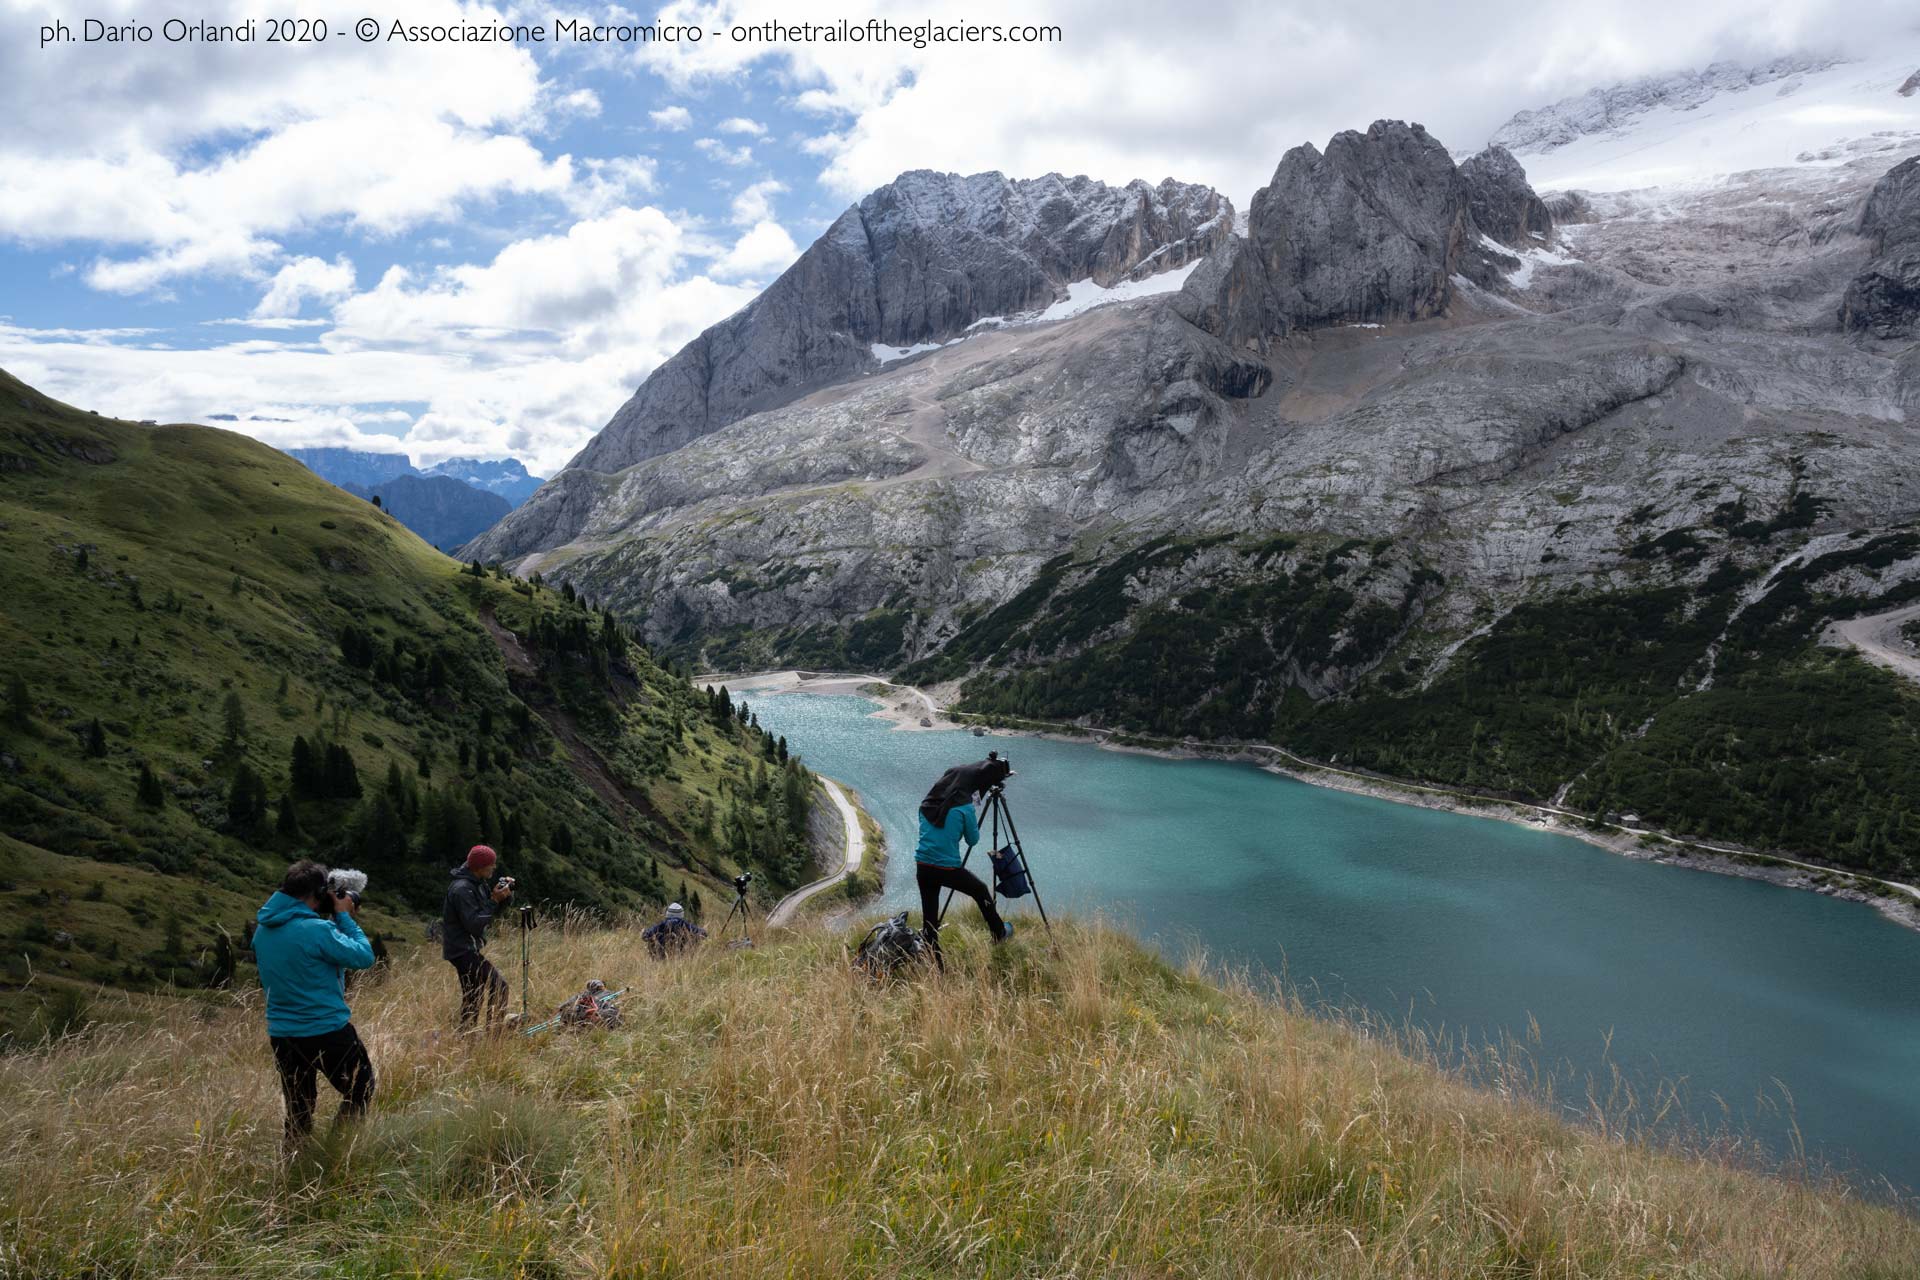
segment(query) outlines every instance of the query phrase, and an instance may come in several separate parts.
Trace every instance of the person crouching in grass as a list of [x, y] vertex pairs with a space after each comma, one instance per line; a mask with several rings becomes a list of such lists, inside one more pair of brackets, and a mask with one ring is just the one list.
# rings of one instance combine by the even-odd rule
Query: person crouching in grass
[[335, 1128], [364, 1114], [372, 1096], [375, 1077], [369, 1056], [353, 1025], [345, 996], [345, 971], [369, 969], [376, 962], [372, 946], [354, 918], [358, 908], [350, 894], [329, 892], [327, 867], [304, 858], [289, 866], [281, 886], [258, 911], [253, 946], [266, 999], [266, 1023], [286, 1104], [284, 1143], [290, 1154], [312, 1133], [317, 1097], [316, 1073], [323, 1074], [342, 1098]]

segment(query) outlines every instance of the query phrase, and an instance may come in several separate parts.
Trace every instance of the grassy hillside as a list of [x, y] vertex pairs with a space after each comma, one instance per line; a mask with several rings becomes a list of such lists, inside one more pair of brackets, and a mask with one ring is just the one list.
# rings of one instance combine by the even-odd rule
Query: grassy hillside
[[243, 943], [243, 924], [289, 858], [309, 853], [371, 872], [373, 901], [395, 915], [436, 908], [450, 866], [478, 839], [495, 845], [531, 900], [559, 899], [615, 911], [688, 895], [711, 907], [736, 869], [758, 867], [767, 893], [806, 877], [804, 835], [814, 780], [773, 741], [652, 657], [621, 625], [571, 595], [448, 560], [384, 513], [323, 482], [294, 460], [237, 434], [197, 426], [141, 427], [71, 410], [0, 373], [0, 830], [0, 903], [32, 910], [7, 912], [5, 978], [10, 987], [49, 971], [142, 989], [212, 980], [205, 958], [223, 931]]
[[1572, 1127], [1544, 1108], [1458, 1083], [1375, 1036], [1173, 970], [1118, 936], [1068, 925], [1056, 953], [1035, 936], [992, 951], [978, 929], [950, 929], [948, 975], [877, 990], [849, 974], [841, 939], [809, 932], [747, 954], [714, 949], [665, 966], [647, 961], [629, 932], [544, 933], [537, 957], [543, 1002], [594, 975], [622, 987], [630, 1029], [494, 1041], [450, 1038], [454, 995], [437, 962], [407, 964], [356, 996], [356, 1018], [381, 1076], [373, 1112], [362, 1127], [286, 1170], [277, 1161], [279, 1102], [257, 1008], [242, 998], [216, 1017], [178, 1013], [149, 1030], [98, 1027], [45, 1049], [0, 1059], [0, 1161], [37, 1176], [0, 1181], [0, 1255], [13, 1276], [893, 1276], [1704, 1277], [1886, 1278], [1920, 1274], [1920, 1223], [1823, 1185], [1774, 1180]]

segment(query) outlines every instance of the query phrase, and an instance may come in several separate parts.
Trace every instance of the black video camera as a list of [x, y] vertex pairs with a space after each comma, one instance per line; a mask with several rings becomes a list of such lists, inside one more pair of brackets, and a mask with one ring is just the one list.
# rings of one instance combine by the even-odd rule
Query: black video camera
[[753, 872], [747, 871], [735, 876], [732, 881], [738, 893], [744, 895], [750, 882], [753, 878]]

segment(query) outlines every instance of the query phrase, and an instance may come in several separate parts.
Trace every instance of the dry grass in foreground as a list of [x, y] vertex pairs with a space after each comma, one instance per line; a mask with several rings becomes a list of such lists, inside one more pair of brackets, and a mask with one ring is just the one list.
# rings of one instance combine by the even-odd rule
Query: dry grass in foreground
[[109, 1027], [0, 1062], [0, 1274], [8, 1276], [818, 1276], [1675, 1276], [1910, 1277], [1920, 1273], [1920, 1222], [1831, 1188], [1789, 1184], [1597, 1137], [1526, 1104], [1467, 1087], [1352, 1029], [1176, 972], [1120, 936], [1088, 927], [1063, 928], [1057, 953], [1032, 936], [996, 952], [965, 924], [953, 929], [947, 977], [876, 990], [848, 975], [841, 939], [811, 932], [761, 950], [650, 964], [629, 931], [537, 935], [545, 995], [595, 974], [626, 988], [626, 1030], [492, 1042], [432, 1034], [453, 1019], [453, 979], [437, 958], [416, 958], [354, 1002], [381, 1078], [371, 1119], [288, 1170], [276, 1159], [280, 1107], [257, 1007], [121, 1032]]

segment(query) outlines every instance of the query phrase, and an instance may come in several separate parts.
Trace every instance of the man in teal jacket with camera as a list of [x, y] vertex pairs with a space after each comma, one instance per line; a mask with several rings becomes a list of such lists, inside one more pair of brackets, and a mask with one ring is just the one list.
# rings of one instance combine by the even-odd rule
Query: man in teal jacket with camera
[[323, 1074], [343, 1098], [335, 1126], [365, 1113], [375, 1085], [371, 1060], [353, 1025], [345, 996], [345, 971], [369, 969], [376, 961], [371, 945], [354, 918], [358, 904], [353, 894], [332, 889], [327, 867], [304, 858], [289, 866], [281, 887], [259, 910], [252, 943], [266, 1000], [266, 1021], [286, 1104], [285, 1141], [289, 1150], [297, 1147], [312, 1131], [317, 1095], [316, 1073]]

